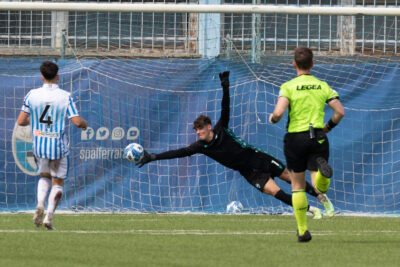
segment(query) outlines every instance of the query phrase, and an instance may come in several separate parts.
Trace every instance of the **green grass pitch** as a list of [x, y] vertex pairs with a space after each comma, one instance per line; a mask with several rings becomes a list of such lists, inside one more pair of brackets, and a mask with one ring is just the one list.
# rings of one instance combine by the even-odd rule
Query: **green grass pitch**
[[209, 215], [139, 214], [84, 214], [72, 215], [56, 214], [54, 220], [56, 231], [48, 231], [43, 228], [37, 228], [32, 224], [32, 214], [0, 214], [0, 266], [336, 266], [400, 266], [400, 218], [377, 218], [340, 216], [330, 219], [326, 218], [316, 221], [309, 217], [308, 222], [314, 240], [308, 243], [298, 243], [296, 236], [296, 225], [294, 216], [270, 215]]

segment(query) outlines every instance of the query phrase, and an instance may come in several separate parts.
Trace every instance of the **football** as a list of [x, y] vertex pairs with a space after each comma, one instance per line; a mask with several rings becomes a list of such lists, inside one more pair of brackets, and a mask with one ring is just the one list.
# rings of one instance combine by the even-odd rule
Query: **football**
[[226, 210], [229, 213], [238, 213], [242, 212], [244, 208], [241, 202], [237, 201], [233, 201], [231, 202], [227, 205]]
[[144, 149], [143, 148], [140, 144], [136, 143], [132, 143], [127, 146], [126, 147], [124, 151], [124, 157], [128, 160], [134, 163], [136, 163], [140, 161], [143, 157], [144, 153]]

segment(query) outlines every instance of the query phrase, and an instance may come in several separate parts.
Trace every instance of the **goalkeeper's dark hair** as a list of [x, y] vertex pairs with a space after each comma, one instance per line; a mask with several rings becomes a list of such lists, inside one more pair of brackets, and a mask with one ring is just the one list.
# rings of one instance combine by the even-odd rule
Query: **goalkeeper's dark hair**
[[211, 120], [208, 116], [202, 115], [199, 116], [199, 117], [194, 120], [193, 125], [193, 129], [201, 129], [205, 126], [208, 125], [212, 125]]
[[298, 68], [302, 70], [307, 70], [311, 69], [313, 60], [313, 53], [311, 49], [307, 47], [299, 47], [295, 49], [295, 61]]
[[43, 76], [47, 81], [51, 81], [55, 78], [57, 74], [59, 69], [57, 65], [54, 63], [50, 61], [45, 61], [41, 64], [40, 69], [40, 71]]

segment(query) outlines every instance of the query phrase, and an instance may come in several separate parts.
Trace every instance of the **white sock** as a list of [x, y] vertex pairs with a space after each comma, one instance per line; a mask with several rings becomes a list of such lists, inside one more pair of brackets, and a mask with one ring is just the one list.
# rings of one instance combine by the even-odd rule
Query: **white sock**
[[63, 191], [63, 187], [57, 185], [52, 187], [48, 200], [48, 207], [46, 216], [45, 220], [50, 221], [51, 221], [56, 208], [58, 204], [61, 199]]
[[38, 182], [37, 192], [37, 196], [38, 206], [40, 206], [44, 208], [45, 204], [45, 201], [47, 197], [47, 195], [50, 189], [51, 184], [51, 180], [50, 179], [41, 177]]

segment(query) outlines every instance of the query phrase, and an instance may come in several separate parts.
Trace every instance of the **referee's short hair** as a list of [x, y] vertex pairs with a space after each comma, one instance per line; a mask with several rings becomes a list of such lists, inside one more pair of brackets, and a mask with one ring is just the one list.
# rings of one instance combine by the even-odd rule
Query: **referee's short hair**
[[308, 70], [312, 67], [313, 57], [313, 53], [311, 49], [307, 47], [299, 47], [295, 49], [295, 61], [298, 68], [304, 70]]
[[57, 74], [59, 69], [58, 66], [54, 63], [50, 61], [45, 61], [41, 64], [40, 69], [40, 71], [44, 78], [49, 81], [53, 80], [56, 76]]
[[193, 129], [201, 129], [205, 126], [208, 125], [212, 125], [211, 120], [208, 116], [202, 115], [199, 116], [199, 117], [194, 120], [193, 125]]

